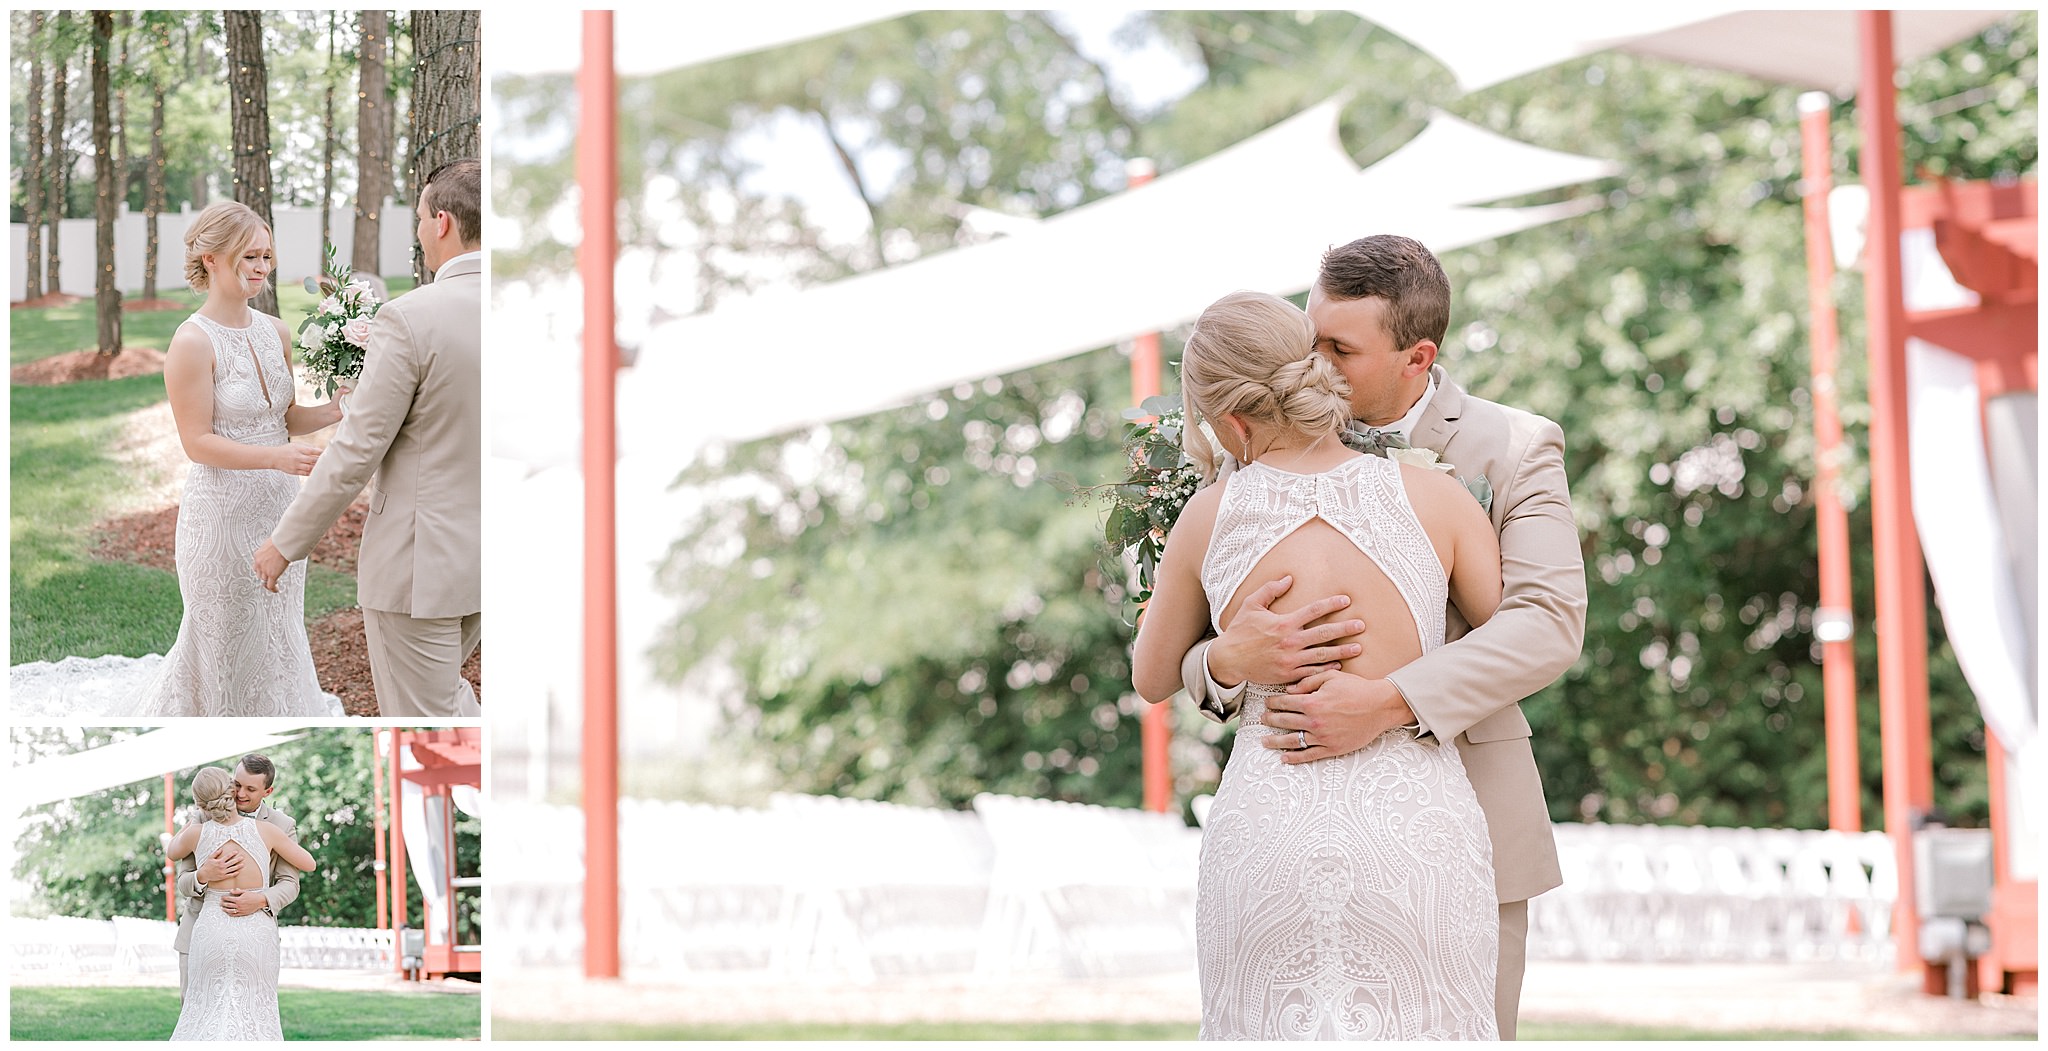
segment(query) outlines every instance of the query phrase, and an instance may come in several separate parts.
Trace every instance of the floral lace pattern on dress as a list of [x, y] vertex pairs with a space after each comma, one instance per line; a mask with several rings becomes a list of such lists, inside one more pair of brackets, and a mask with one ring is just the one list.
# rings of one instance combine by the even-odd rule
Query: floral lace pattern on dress
[[[1246, 691], [1237, 736], [1202, 838], [1196, 912], [1204, 1039], [1497, 1039], [1494, 993], [1498, 937], [1498, 909], [1485, 819], [1455, 747], [1399, 729], [1350, 754], [1293, 766], [1262, 744], [1266, 701], [1281, 689], [1253, 683]], [[1297, 475], [1251, 463], [1230, 477], [1200, 576], [1212, 611], [1222, 611], [1260, 559], [1300, 526], [1320, 517], [1349, 539], [1389, 577], [1408, 603], [1425, 653], [1443, 642], [1448, 587], [1443, 568], [1407, 499], [1396, 463], [1362, 456], [1320, 474]]]
[[[139, 716], [324, 716], [338, 713], [338, 705], [319, 690], [304, 623], [305, 562], [292, 563], [281, 578], [277, 594], [264, 589], [253, 568], [254, 555], [300, 490], [298, 477], [270, 469], [231, 470], [194, 463], [190, 468], [178, 514], [175, 552], [183, 612], [178, 637], [142, 698]], [[249, 328], [229, 328], [195, 313], [189, 322], [206, 332], [213, 345], [213, 433], [246, 445], [281, 445], [288, 441], [284, 413], [293, 403], [295, 386], [273, 317], [254, 313]]]
[[[276, 918], [265, 910], [241, 917], [229, 916], [220, 905], [228, 891], [208, 889], [194, 921], [189, 946], [186, 991], [172, 1040], [282, 1041], [277, 989], [281, 963]], [[235, 842], [255, 860], [261, 876], [258, 886], [269, 886], [271, 855], [252, 819], [244, 817], [230, 824], [210, 820], [201, 828], [195, 857], [205, 858], [228, 842]]]

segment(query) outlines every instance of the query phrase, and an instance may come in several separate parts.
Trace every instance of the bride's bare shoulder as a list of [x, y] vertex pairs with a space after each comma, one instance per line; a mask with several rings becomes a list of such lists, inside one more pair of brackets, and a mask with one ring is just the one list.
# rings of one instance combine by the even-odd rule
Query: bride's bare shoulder
[[213, 355], [213, 345], [210, 338], [198, 322], [188, 319], [175, 330], [166, 352], [167, 358], [180, 358], [210, 362]]

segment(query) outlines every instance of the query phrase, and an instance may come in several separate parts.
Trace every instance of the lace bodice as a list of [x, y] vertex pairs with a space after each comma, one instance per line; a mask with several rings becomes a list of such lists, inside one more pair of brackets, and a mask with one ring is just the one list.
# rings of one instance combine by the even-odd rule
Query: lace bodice
[[1286, 537], [1318, 516], [1347, 538], [1389, 577], [1408, 604], [1425, 654], [1443, 643], [1449, 586], [1441, 563], [1407, 497], [1398, 463], [1377, 456], [1358, 456], [1317, 474], [1297, 474], [1252, 462], [1229, 476], [1200, 576], [1218, 634], [1222, 629], [1216, 621], [1257, 563]]
[[[271, 851], [264, 842], [253, 818], [246, 816], [232, 823], [209, 820], [201, 828], [194, 856], [201, 859], [206, 858], [230, 841], [235, 842], [255, 860], [261, 876], [258, 886], [268, 886], [271, 876]], [[209, 889], [209, 897], [222, 892]]]
[[242, 444], [267, 445], [283, 444], [289, 439], [283, 413], [293, 404], [294, 386], [289, 361], [280, 342], [274, 317], [252, 311], [250, 326], [233, 329], [196, 313], [187, 320], [205, 332], [213, 344], [214, 372], [213, 432]]

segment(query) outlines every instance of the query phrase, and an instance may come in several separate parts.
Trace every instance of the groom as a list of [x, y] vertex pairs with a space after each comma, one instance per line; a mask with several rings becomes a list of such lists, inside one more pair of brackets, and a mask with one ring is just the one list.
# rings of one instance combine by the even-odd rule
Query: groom
[[358, 588], [380, 716], [476, 717], [482, 714], [472, 686], [459, 671], [481, 639], [480, 509], [481, 469], [481, 171], [479, 161], [464, 158], [444, 165], [430, 173], [417, 203], [417, 236], [434, 281], [389, 302], [375, 315], [362, 372], [339, 428], [316, 468], [253, 560], [258, 575], [272, 592], [289, 561], [302, 560], [373, 475], [370, 512], [358, 555]]
[[[209, 884], [232, 879], [244, 865], [254, 865], [254, 860], [239, 852], [229, 857], [224, 848], [203, 860], [192, 854], [177, 861], [178, 925], [174, 944], [179, 960], [181, 1000], [188, 982], [190, 933]], [[245, 754], [232, 772], [233, 796], [237, 810], [247, 817], [273, 825], [296, 841], [296, 826], [293, 819], [263, 802], [273, 792], [275, 767], [263, 754]], [[271, 883], [266, 890], [233, 890], [222, 899], [222, 910], [236, 917], [267, 911], [274, 917], [299, 896], [299, 871], [280, 861], [273, 852], [270, 861]]]
[[1379, 234], [1327, 251], [1307, 304], [1320, 352], [1331, 358], [1352, 386], [1352, 412], [1364, 425], [1436, 452], [1464, 481], [1484, 477], [1491, 487], [1490, 517], [1500, 539], [1504, 595], [1494, 616], [1473, 630], [1451, 608], [1445, 645], [1378, 680], [1336, 672], [1336, 662], [1361, 652], [1358, 643], [1333, 644], [1365, 629], [1360, 620], [1309, 625], [1348, 606], [1347, 596], [1325, 596], [1289, 614], [1274, 614], [1269, 606], [1294, 583], [1285, 577], [1254, 592], [1223, 635], [1197, 645], [1183, 660], [1183, 683], [1204, 714], [1221, 721], [1234, 715], [1246, 682], [1294, 683], [1288, 694], [1271, 698], [1263, 722], [1282, 731], [1263, 739], [1293, 764], [1349, 753], [1403, 725], [1456, 743], [1488, 823], [1501, 913], [1496, 1008], [1501, 1039], [1513, 1039], [1526, 957], [1528, 899], [1563, 882], [1521, 700], [1551, 683], [1578, 659], [1587, 603], [1582, 553], [1569, 501], [1560, 428], [1545, 418], [1468, 395], [1434, 362], [1449, 319], [1449, 283], [1437, 260], [1420, 242]]

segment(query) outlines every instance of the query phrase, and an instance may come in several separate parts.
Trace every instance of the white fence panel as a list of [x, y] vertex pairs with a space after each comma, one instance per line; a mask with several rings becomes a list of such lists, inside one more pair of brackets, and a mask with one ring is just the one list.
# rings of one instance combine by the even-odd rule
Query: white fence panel
[[[307, 207], [273, 206], [277, 283], [292, 286], [318, 273], [322, 262], [319, 209]], [[69, 218], [58, 222], [60, 286], [65, 293], [89, 298], [94, 294], [97, 263], [95, 240], [96, 224], [92, 218]], [[147, 216], [123, 207], [115, 222], [115, 281], [123, 294], [136, 294], [145, 286]], [[387, 201], [379, 220], [379, 274], [387, 276], [411, 274], [414, 224], [410, 207]], [[187, 206], [183, 211], [162, 213], [158, 220], [159, 255], [157, 280], [160, 291], [184, 289], [184, 237], [199, 209]], [[27, 225], [13, 222], [10, 226], [9, 300], [19, 302], [26, 296]], [[353, 248], [353, 203], [334, 208], [330, 215], [331, 232], [341, 259], [350, 260]], [[44, 234], [46, 249], [51, 236], [46, 226]]]

